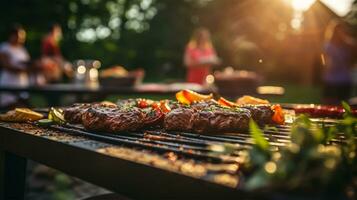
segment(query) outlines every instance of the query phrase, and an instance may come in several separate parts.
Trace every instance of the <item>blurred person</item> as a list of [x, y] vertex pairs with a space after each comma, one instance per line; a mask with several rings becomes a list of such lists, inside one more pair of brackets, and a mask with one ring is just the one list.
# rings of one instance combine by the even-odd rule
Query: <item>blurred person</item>
[[47, 56], [59, 58], [62, 58], [62, 54], [59, 45], [59, 43], [62, 37], [62, 30], [60, 25], [58, 24], [52, 24], [48, 33], [43, 39], [42, 42], [42, 54], [43, 56]]
[[[1, 67], [0, 84], [2, 86], [29, 86], [29, 80], [28, 73], [30, 65], [30, 57], [24, 45], [26, 38], [26, 33], [23, 27], [19, 25], [14, 25], [11, 29], [8, 36], [8, 40], [0, 45], [0, 63]], [[19, 105], [24, 105], [28, 97], [28, 93], [21, 93], [18, 95], [7, 93], [2, 93], [0, 96], [0, 106], [3, 108], [12, 108]]]
[[219, 64], [219, 59], [216, 54], [215, 50], [212, 44], [210, 36], [210, 32], [205, 28], [199, 28], [194, 31], [192, 38], [187, 45], [184, 56], [184, 63], [187, 68], [187, 82], [192, 83], [204, 84], [207, 76], [211, 73], [211, 69], [213, 65]]
[[58, 24], [51, 24], [49, 31], [42, 40], [42, 44], [41, 48], [42, 54], [41, 60], [43, 69], [43, 74], [46, 83], [57, 82], [62, 78], [63, 71], [68, 76], [71, 72], [71, 68], [67, 68], [67, 61], [63, 58], [59, 44], [62, 37], [62, 27]]
[[325, 86], [324, 87], [324, 99], [325, 103], [330, 104], [339, 104], [343, 100], [347, 100], [350, 96], [352, 85], [352, 76], [351, 74], [353, 65], [352, 60], [352, 51], [356, 46], [356, 42], [349, 34], [348, 26], [344, 22], [340, 21], [331, 21], [326, 31], [325, 36], [325, 43], [326, 67], [325, 73], [323, 78]]

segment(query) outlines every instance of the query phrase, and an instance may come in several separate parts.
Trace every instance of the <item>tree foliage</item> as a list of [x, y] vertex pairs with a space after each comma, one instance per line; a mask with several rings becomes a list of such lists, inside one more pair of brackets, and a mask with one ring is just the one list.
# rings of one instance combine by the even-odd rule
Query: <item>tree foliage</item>
[[[275, 74], [279, 77], [289, 77], [278, 74], [279, 70], [284, 72], [288, 71], [280, 66], [288, 66], [291, 58], [294, 36], [290, 23], [293, 13], [291, 8], [281, 0], [272, 0], [267, 4], [267, 0], [181, 0], [177, 1], [169, 0], [54, 0], [50, 1], [40, 0], [8, 0], [3, 2], [0, 11], [2, 26], [0, 26], [0, 40], [6, 40], [6, 32], [11, 24], [16, 22], [22, 24], [28, 32], [28, 40], [26, 44], [33, 58], [40, 57], [40, 47], [41, 39], [47, 31], [50, 23], [58, 23], [63, 27], [64, 37], [61, 45], [64, 56], [69, 60], [82, 59], [98, 59], [102, 61], [104, 67], [119, 64], [131, 69], [139, 67], [146, 69], [148, 75], [159, 79], [165, 77], [184, 77], [184, 69], [182, 65], [182, 55], [186, 44], [194, 28], [201, 26], [207, 27], [211, 30], [215, 46], [219, 55], [223, 61], [222, 67], [230, 65], [243, 69], [250, 69], [269, 74]], [[350, 14], [354, 20], [354, 15]]]

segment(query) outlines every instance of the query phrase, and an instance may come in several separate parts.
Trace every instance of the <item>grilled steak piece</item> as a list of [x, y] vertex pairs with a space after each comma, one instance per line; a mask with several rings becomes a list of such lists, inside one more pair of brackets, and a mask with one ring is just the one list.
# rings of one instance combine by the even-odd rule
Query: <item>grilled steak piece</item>
[[158, 127], [162, 127], [163, 122], [164, 118], [164, 113], [159, 110], [160, 109], [155, 109], [151, 107], [148, 108], [142, 109], [141, 108], [141, 112], [143, 112], [144, 116], [143, 123], [143, 127], [145, 128]]
[[87, 109], [91, 107], [91, 104], [81, 104], [75, 103], [77, 104], [74, 104], [70, 107], [64, 109], [64, 117], [67, 122], [75, 124], [78, 124], [82, 122], [82, 117], [83, 113], [87, 111]]
[[93, 103], [91, 104], [87, 103], [79, 104], [81, 103], [76, 103], [69, 107], [64, 109], [64, 117], [67, 122], [74, 124], [78, 124], [82, 123], [82, 117], [83, 115], [89, 108], [94, 107], [115, 107], [117, 106], [113, 104], [103, 103]]
[[166, 130], [187, 131], [191, 131], [199, 133], [225, 132], [243, 130], [247, 130], [249, 126], [249, 120], [251, 117], [250, 111], [246, 109], [242, 108], [237, 108], [233, 109], [229, 108], [224, 108], [216, 105], [212, 105], [205, 108], [198, 109], [186, 108], [178, 108], [173, 110], [165, 116], [164, 123], [164, 127]]
[[192, 131], [194, 126], [194, 122], [196, 119], [198, 115], [196, 110], [189, 108], [177, 108], [172, 110], [170, 110], [172, 111], [165, 115], [164, 120], [164, 128], [167, 130], [188, 131]]
[[252, 118], [256, 123], [261, 124], [272, 124], [272, 116], [274, 115], [274, 111], [272, 110], [271, 105], [243, 105], [238, 108], [243, 108], [248, 110], [251, 112]]
[[212, 99], [213, 100], [206, 101], [202, 101], [196, 102], [191, 104], [190, 107], [195, 109], [200, 110], [204, 109], [208, 107], [223, 107], [221, 106], [216, 102], [218, 101], [216, 101]]
[[213, 106], [198, 111], [198, 117], [195, 121], [194, 126], [194, 131], [199, 133], [203, 133], [205, 132], [209, 133], [214, 132], [226, 132], [243, 130], [247, 130], [249, 127], [249, 121], [251, 117], [251, 113], [247, 109], [239, 108], [232, 109]]
[[137, 107], [137, 103], [138, 99], [121, 99], [116, 102], [116, 104], [120, 107]]
[[117, 107], [117, 108], [97, 106], [96, 108], [95, 106], [90, 108], [83, 114], [82, 119], [82, 123], [85, 128], [89, 130], [98, 131], [102, 131], [114, 133], [124, 131], [134, 131], [139, 129], [144, 126], [144, 122], [145, 114], [139, 109], [134, 107], [130, 108], [121, 108]]

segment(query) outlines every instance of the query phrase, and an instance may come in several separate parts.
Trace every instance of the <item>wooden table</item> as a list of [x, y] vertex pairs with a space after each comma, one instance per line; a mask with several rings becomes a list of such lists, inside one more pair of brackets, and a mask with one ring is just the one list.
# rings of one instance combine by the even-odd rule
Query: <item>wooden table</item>
[[173, 167], [177, 162], [167, 164], [158, 154], [145, 152], [141, 150], [106, 143], [86, 138], [40, 128], [29, 124], [13, 124], [0, 122], [0, 200], [17, 199], [24, 199], [24, 191], [26, 160], [30, 159], [110, 190], [135, 199], [200, 199], [227, 198], [242, 199], [246, 195], [243, 191], [207, 180], [183, 171], [178, 171], [177, 167]]

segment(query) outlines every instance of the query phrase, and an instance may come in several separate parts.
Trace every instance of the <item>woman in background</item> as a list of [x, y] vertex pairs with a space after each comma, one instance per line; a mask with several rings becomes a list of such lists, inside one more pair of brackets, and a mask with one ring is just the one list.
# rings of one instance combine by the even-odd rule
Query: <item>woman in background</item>
[[42, 58], [41, 58], [43, 70], [42, 75], [44, 75], [46, 84], [47, 83], [56, 82], [60, 80], [62, 75], [62, 67], [64, 63], [64, 61], [59, 45], [59, 43], [62, 37], [62, 30], [60, 25], [58, 24], [52, 24], [47, 35], [45, 35], [42, 41], [42, 47], [41, 45], [42, 54]]
[[[29, 71], [30, 56], [24, 46], [26, 38], [26, 33], [24, 29], [20, 26], [16, 25], [10, 31], [8, 36], [8, 40], [0, 45], [0, 63], [1, 67], [0, 84], [2, 86], [29, 86], [28, 70]], [[0, 96], [0, 108], [11, 108], [20, 105], [24, 105], [28, 95], [27, 93], [21, 93], [18, 95], [7, 93], [2, 93]]]
[[352, 52], [353, 48], [356, 48], [356, 42], [349, 34], [348, 26], [344, 23], [339, 21], [332, 21], [329, 25], [326, 31], [325, 38], [326, 69], [323, 80], [325, 84], [324, 89], [324, 103], [329, 104], [339, 104], [343, 100], [347, 100], [350, 96], [352, 84], [352, 80], [351, 71], [353, 65], [352, 62]]
[[216, 54], [215, 50], [213, 46], [210, 38], [210, 34], [208, 30], [204, 28], [198, 28], [194, 33], [191, 39], [186, 47], [184, 58], [184, 63], [187, 68], [187, 82], [192, 83], [204, 84], [207, 76], [211, 73], [212, 66], [219, 63], [219, 60]]

